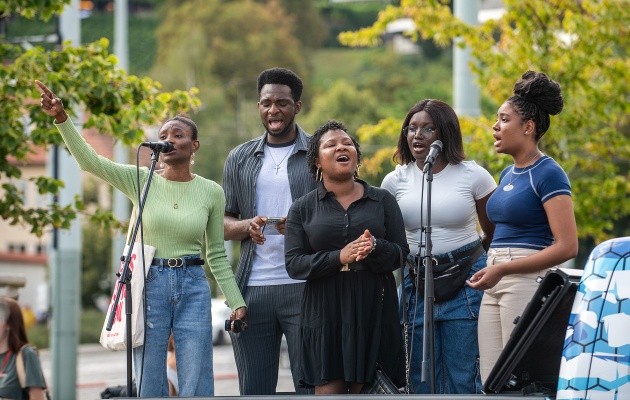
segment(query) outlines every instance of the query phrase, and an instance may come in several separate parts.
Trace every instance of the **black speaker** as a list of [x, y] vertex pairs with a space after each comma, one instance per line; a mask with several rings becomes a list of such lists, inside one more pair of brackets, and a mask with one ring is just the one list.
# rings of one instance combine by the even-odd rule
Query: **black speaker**
[[521, 315], [505, 347], [488, 377], [484, 383], [483, 390], [486, 394], [499, 393], [519, 392], [524, 395], [535, 394], [553, 395], [556, 391], [565, 336], [574, 299], [583, 270], [563, 269], [558, 268], [548, 271], [537, 290]]

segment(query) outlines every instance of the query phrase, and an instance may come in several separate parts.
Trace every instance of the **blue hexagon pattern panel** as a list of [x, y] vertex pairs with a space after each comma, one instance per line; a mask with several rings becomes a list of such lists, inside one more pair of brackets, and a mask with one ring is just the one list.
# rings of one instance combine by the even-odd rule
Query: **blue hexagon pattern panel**
[[589, 399], [594, 400], [623, 400], [630, 399], [630, 237], [611, 239], [599, 245], [592, 251], [586, 264], [573, 305], [565, 338], [556, 399], [561, 400]]

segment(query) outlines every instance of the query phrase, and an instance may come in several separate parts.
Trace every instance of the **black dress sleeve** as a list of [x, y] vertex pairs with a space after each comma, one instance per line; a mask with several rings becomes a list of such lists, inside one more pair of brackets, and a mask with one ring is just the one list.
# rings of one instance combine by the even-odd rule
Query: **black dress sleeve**
[[291, 206], [287, 217], [285, 235], [285, 262], [287, 273], [291, 278], [301, 280], [307, 280], [318, 279], [334, 275], [339, 272], [342, 266], [340, 260], [340, 250], [331, 250], [313, 251], [310, 245], [308, 236], [304, 228], [305, 213], [306, 207], [301, 206], [310, 200], [315, 201], [313, 195], [307, 195], [294, 202]]
[[396, 200], [392, 194], [382, 189], [376, 189], [383, 193], [383, 197], [381, 201], [384, 212], [384, 221], [385, 233], [384, 237], [376, 237], [376, 247], [367, 257], [363, 262], [372, 271], [376, 273], [384, 273], [394, 271], [401, 267], [400, 256], [399, 251], [402, 251], [402, 260], [406, 258], [409, 252], [406, 236], [404, 223], [401, 211]]

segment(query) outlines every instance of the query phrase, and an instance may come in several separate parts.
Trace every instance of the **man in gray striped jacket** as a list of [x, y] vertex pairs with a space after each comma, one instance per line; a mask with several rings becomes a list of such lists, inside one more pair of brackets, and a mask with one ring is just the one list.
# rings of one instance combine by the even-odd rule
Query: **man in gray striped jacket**
[[305, 158], [309, 135], [298, 126], [294, 119], [303, 105], [300, 100], [303, 87], [301, 79], [292, 71], [282, 68], [264, 70], [258, 77], [258, 107], [265, 134], [240, 145], [230, 152], [224, 168], [223, 183], [226, 199], [224, 223], [225, 240], [241, 240], [240, 258], [236, 272], [236, 279], [247, 304], [247, 330], [240, 333], [230, 333], [237, 365], [241, 395], [272, 395], [276, 393], [282, 334], [286, 336], [295, 389], [298, 394], [312, 393], [312, 389], [300, 388], [298, 382], [299, 313], [305, 282], [290, 279], [285, 269], [284, 246], [284, 230], [287, 212], [294, 200], [315, 189], [315, 182], [308, 170]]

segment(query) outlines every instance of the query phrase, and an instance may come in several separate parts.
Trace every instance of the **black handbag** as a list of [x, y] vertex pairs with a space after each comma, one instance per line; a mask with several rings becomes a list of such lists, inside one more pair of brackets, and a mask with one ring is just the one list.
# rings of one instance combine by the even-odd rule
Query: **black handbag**
[[399, 394], [401, 393], [396, 386], [391, 380], [382, 370], [378, 364], [377, 365], [375, 376], [372, 382], [367, 384], [363, 385], [362, 389], [360, 393], [363, 394]]
[[[464, 286], [472, 266], [483, 253], [483, 248], [480, 243], [472, 255], [452, 262], [433, 266], [434, 290], [434, 298], [436, 302], [446, 301], [455, 297]], [[425, 265], [418, 266], [410, 264], [408, 261], [410, 279], [414, 286], [418, 284], [420, 292], [424, 295], [425, 277]]]

